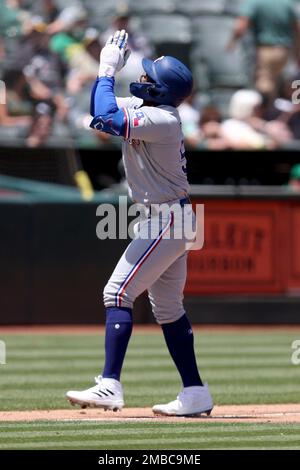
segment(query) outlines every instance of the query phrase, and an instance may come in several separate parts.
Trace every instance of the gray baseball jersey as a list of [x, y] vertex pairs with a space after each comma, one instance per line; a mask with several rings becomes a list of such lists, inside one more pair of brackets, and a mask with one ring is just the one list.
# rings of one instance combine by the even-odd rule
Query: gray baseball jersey
[[[160, 324], [176, 321], [185, 313], [183, 305], [183, 291], [186, 279], [186, 263], [187, 259], [185, 238], [177, 239], [173, 237], [165, 238], [168, 233], [172, 233], [176, 224], [182, 224], [182, 215], [171, 212], [161, 220], [151, 212], [151, 216], [146, 218], [139, 226], [140, 234], [133, 239], [118, 263], [104, 290], [104, 303], [106, 307], [112, 306], [132, 308], [134, 300], [144, 291], [148, 290], [149, 298], [156, 321]], [[186, 161], [180, 119], [176, 108], [169, 106], [146, 107], [139, 98], [117, 98], [118, 107], [123, 108], [127, 118], [127, 134], [123, 143], [123, 158], [130, 192], [134, 201], [147, 205], [177, 201], [186, 197], [189, 189], [186, 172]], [[157, 235], [149, 238], [148, 233], [157, 233]], [[188, 210], [192, 211], [191, 205]]]
[[124, 166], [131, 196], [135, 202], [146, 204], [166, 202], [186, 197], [189, 190], [186, 172], [186, 163], [184, 143], [179, 114], [176, 108], [163, 105], [155, 107], [142, 106], [143, 101], [135, 97], [130, 98], [117, 98], [118, 108], [123, 108], [127, 118], [127, 134], [122, 146]]

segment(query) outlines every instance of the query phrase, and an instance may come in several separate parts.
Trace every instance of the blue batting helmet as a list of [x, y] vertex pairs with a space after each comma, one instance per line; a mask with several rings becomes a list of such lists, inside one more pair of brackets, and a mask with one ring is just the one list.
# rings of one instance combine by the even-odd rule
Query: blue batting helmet
[[135, 96], [144, 100], [158, 104], [170, 105], [175, 107], [179, 106], [181, 102], [191, 94], [193, 83], [192, 75], [189, 69], [181, 62], [175, 58], [170, 56], [162, 56], [154, 61], [144, 58], [142, 62], [143, 68], [147, 76], [154, 82], [139, 83], [141, 82], [134, 82], [130, 84], [130, 92]]

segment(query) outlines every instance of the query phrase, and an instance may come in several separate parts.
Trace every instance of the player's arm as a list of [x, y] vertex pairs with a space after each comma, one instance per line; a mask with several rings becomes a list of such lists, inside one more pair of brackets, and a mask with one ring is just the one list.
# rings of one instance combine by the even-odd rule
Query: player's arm
[[128, 115], [125, 109], [119, 109], [114, 92], [114, 76], [116, 72], [120, 70], [125, 64], [130, 52], [127, 48], [127, 44], [128, 36], [124, 30], [118, 31], [112, 36], [108, 40], [105, 47], [101, 50], [99, 73], [92, 90], [91, 99], [91, 107], [90, 111], [93, 118], [90, 127], [116, 136], [129, 137]]

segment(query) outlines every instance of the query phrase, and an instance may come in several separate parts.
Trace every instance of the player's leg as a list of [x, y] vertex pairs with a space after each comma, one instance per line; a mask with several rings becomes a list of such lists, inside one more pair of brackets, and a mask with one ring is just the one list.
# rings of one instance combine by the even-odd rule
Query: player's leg
[[[146, 238], [137, 238], [132, 241], [121, 258], [114, 271], [104, 290], [104, 302], [106, 309], [106, 332], [105, 351], [106, 353], [103, 377], [119, 380], [124, 359], [131, 332], [129, 325], [130, 320], [132, 323], [132, 309], [133, 303], [138, 296], [150, 287], [184, 250], [184, 242], [181, 240], [174, 240], [164, 239], [162, 233], [156, 237]], [[170, 226], [170, 220], [166, 219], [165, 223], [163, 224], [162, 231], [166, 231]], [[156, 222], [148, 220], [145, 224], [145, 229]], [[127, 323], [124, 325], [124, 317]]]
[[98, 378], [99, 383], [94, 387], [82, 392], [71, 391], [66, 394], [70, 402], [88, 406], [96, 406], [106, 408], [123, 408], [123, 394], [120, 379], [121, 371], [132, 329], [132, 308], [134, 300], [143, 292], [149, 288], [161, 275], [185, 250], [185, 242], [181, 240], [164, 238], [164, 236], [172, 226], [172, 217], [167, 217], [163, 222], [161, 229], [156, 231], [157, 235], [151, 236], [153, 232], [149, 231], [149, 226], [154, 227], [158, 223], [156, 219], [148, 219], [141, 224], [141, 236], [134, 239], [123, 254], [104, 290], [104, 302], [106, 309], [105, 360], [103, 376]]
[[149, 298], [156, 321], [161, 325], [165, 340], [170, 353], [181, 377], [182, 381], [184, 387], [203, 385], [198, 372], [194, 350], [194, 340], [192, 328], [184, 309], [183, 302], [183, 290], [185, 285], [187, 266], [186, 268], [187, 254], [184, 253], [171, 265], [149, 289]]
[[152, 307], [153, 313], [157, 322], [161, 325], [166, 343], [172, 358], [182, 379], [183, 389], [176, 401], [163, 405], [156, 405], [153, 409], [154, 412], [163, 414], [174, 415], [186, 415], [204, 412], [210, 412], [213, 406], [212, 400], [206, 383], [204, 386], [199, 374], [194, 349], [194, 338], [192, 328], [183, 306], [183, 291], [186, 280], [187, 262], [187, 254], [185, 253], [176, 260], [160, 277], [149, 289], [149, 297]]

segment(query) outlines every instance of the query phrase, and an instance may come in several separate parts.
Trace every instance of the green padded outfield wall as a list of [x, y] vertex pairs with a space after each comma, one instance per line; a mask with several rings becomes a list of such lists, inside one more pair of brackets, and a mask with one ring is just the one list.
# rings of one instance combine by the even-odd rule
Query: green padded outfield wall
[[[23, 323], [96, 323], [104, 321], [102, 298], [102, 291], [118, 259], [127, 245], [127, 240], [120, 241], [110, 240], [100, 241], [96, 236], [96, 208], [102, 202], [118, 202], [117, 196], [96, 194], [93, 201], [84, 202], [77, 190], [56, 185], [20, 180], [8, 177], [0, 177], [0, 260], [1, 264], [0, 275], [0, 324]], [[142, 299], [137, 302], [136, 320], [142, 321], [145, 314], [146, 302]]]
[[[128, 240], [110, 240], [100, 241], [96, 236], [97, 215], [96, 210], [100, 203], [111, 203], [117, 206], [118, 196], [113, 190], [96, 193], [92, 201], [84, 201], [76, 189], [63, 186], [0, 176], [0, 324], [31, 324], [104, 323], [104, 310], [102, 300], [102, 291], [119, 258], [127, 244]], [[292, 194], [287, 188], [220, 187], [199, 187], [192, 187], [192, 200], [205, 202], [207, 237], [207, 250], [190, 256], [189, 275], [185, 303], [189, 316], [194, 323], [300, 323], [300, 194]], [[253, 290], [250, 272], [247, 286], [237, 286], [232, 272], [229, 277], [222, 272], [212, 273], [201, 268], [203, 263], [220, 256], [230, 257], [241, 254], [230, 236], [230, 244], [224, 252], [221, 243], [229, 227], [231, 235], [233, 225], [237, 223], [237, 234], [253, 225], [261, 224], [261, 210], [265, 221], [266, 236], [263, 242], [271, 247], [278, 241], [282, 249], [269, 250], [261, 255], [249, 252], [254, 261], [263, 260], [264, 264], [256, 274], [274, 278], [274, 287], [263, 293]], [[134, 310], [135, 323], [154, 322], [147, 297], [144, 293], [137, 301]], [[220, 240], [214, 236], [212, 241], [210, 232], [217, 222], [220, 226]], [[236, 212], [244, 216], [236, 222]], [[274, 259], [277, 269], [271, 269]], [[279, 262], [283, 256], [285, 261]]]

